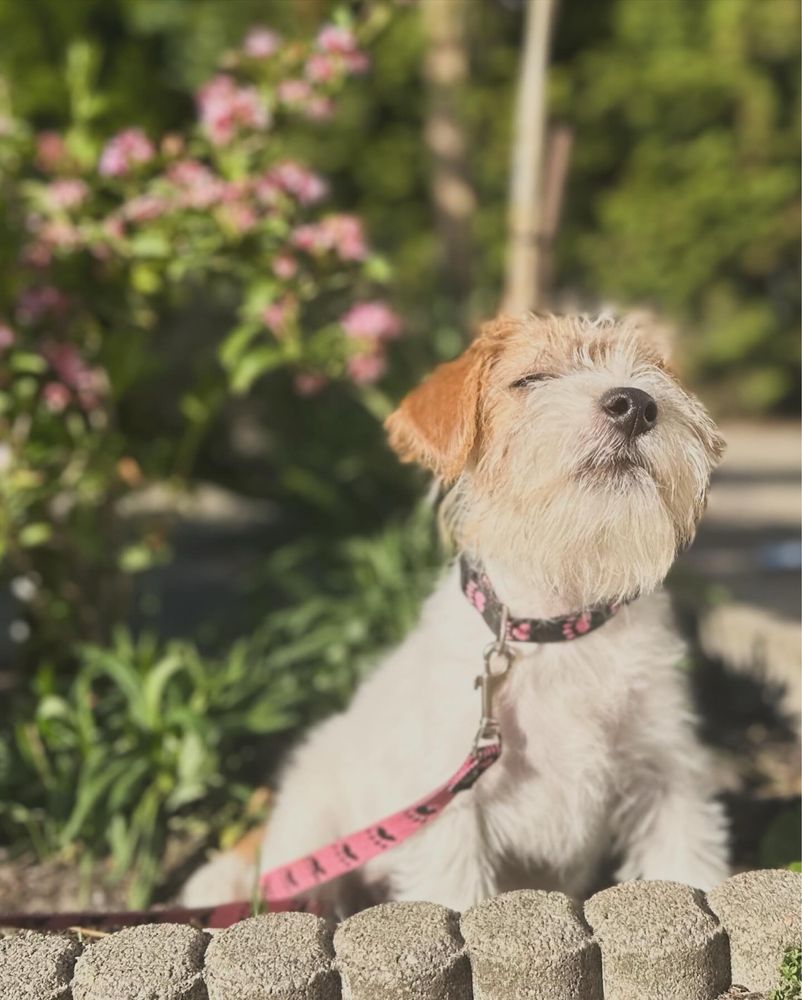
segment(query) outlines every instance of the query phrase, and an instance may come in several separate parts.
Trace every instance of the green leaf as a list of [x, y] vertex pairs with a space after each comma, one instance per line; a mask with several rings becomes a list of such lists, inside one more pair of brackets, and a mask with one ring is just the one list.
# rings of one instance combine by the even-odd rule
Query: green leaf
[[170, 255], [170, 244], [165, 233], [154, 230], [147, 230], [136, 233], [129, 239], [128, 246], [131, 254], [136, 258], [164, 258]]
[[43, 544], [50, 540], [52, 536], [52, 528], [50, 524], [43, 522], [36, 522], [25, 526], [20, 530], [18, 538], [19, 544], [24, 548], [32, 548]]
[[261, 324], [252, 322], [246, 322], [232, 330], [224, 340], [219, 351], [219, 358], [225, 368], [230, 369], [234, 367], [261, 328]]
[[251, 351], [237, 361], [230, 375], [230, 382], [233, 392], [238, 395], [246, 393], [251, 387], [254, 381], [268, 372], [281, 366], [284, 361], [283, 351], [279, 348], [266, 346]]
[[47, 369], [47, 363], [41, 355], [30, 352], [20, 351], [13, 351], [8, 362], [10, 368], [14, 373], [21, 374], [43, 374]]
[[147, 718], [152, 729], [158, 728], [162, 706], [161, 703], [165, 689], [171, 678], [185, 668], [181, 657], [175, 654], [167, 654], [148, 674], [142, 686], [142, 696], [146, 718]]
[[137, 543], [125, 547], [120, 553], [118, 559], [118, 566], [122, 572], [132, 574], [139, 573], [149, 569], [158, 561], [157, 554], [147, 545], [143, 543]]
[[102, 761], [97, 760], [87, 763], [82, 770], [79, 780], [74, 808], [60, 834], [59, 840], [62, 845], [67, 845], [80, 835], [86, 821], [94, 807], [106, 794], [116, 781], [124, 776], [130, 765], [129, 760], [108, 761], [104, 756]]

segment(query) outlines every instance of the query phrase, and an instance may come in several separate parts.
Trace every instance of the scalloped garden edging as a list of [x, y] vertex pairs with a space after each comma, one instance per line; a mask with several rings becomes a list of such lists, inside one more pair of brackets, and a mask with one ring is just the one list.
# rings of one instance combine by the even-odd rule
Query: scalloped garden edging
[[783, 952], [801, 942], [802, 875], [782, 869], [737, 874], [707, 894], [673, 882], [628, 882], [600, 892], [582, 905], [559, 893], [523, 890], [488, 899], [460, 915], [438, 905], [424, 902], [388, 903], [366, 910], [334, 928], [311, 914], [292, 913], [260, 915], [213, 934], [182, 925], [156, 924], [128, 928], [84, 947], [64, 936], [25, 932], [0, 939], [0, 1000], [472, 1000], [760, 1000], [776, 987]]

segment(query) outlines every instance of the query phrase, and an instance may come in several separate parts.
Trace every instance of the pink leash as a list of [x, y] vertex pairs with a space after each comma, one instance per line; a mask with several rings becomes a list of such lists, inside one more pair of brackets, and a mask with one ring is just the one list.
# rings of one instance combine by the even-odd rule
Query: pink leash
[[[493, 687], [507, 673], [515, 655], [507, 643], [508, 612], [504, 607], [499, 626], [499, 638], [484, 651], [484, 673], [476, 678], [475, 686], [481, 689], [481, 719], [471, 752], [453, 776], [429, 794], [408, 807], [299, 859], [263, 873], [259, 879], [260, 894], [271, 910], [299, 909], [297, 896], [360, 867], [389, 849], [398, 846], [438, 816], [459, 793], [472, 787], [480, 776], [500, 758], [502, 746], [499, 727], [492, 710]], [[493, 670], [494, 658], [501, 659], [501, 668]]]
[[294, 898], [300, 894], [356, 869], [391, 848], [396, 847], [437, 817], [459, 792], [471, 788], [480, 775], [500, 757], [501, 742], [494, 742], [474, 749], [457, 771], [449, 780], [409, 807], [334, 842], [313, 853], [262, 874], [259, 882], [261, 893], [271, 910], [298, 909]]
[[[476, 678], [475, 686], [481, 689], [481, 719], [471, 752], [452, 777], [412, 805], [296, 860], [261, 874], [259, 882], [260, 893], [269, 911], [315, 910], [315, 902], [299, 900], [298, 896], [360, 867], [391, 848], [398, 846], [437, 817], [460, 792], [471, 788], [482, 774], [499, 759], [502, 750], [499, 726], [492, 713], [493, 687], [506, 674], [515, 656], [507, 642], [508, 615], [505, 607], [500, 619], [498, 637], [484, 652], [484, 673]], [[113, 913], [9, 914], [0, 916], [0, 925], [51, 930], [73, 927], [113, 927], [152, 922], [191, 922], [210, 929], [226, 927], [253, 914], [254, 908], [251, 901], [240, 901], [207, 908], [181, 908]], [[501, 660], [501, 668], [493, 670], [495, 660]]]

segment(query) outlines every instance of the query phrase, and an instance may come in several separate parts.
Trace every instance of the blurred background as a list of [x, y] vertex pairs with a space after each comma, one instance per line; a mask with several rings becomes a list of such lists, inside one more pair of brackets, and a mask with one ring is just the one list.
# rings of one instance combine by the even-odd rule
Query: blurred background
[[[325, 0], [0, 0], [0, 803], [0, 910], [166, 901], [206, 850], [235, 841], [267, 812], [274, 764], [302, 726], [341, 705], [378, 653], [405, 634], [442, 561], [422, 476], [394, 461], [380, 424], [401, 394], [435, 363], [454, 356], [505, 294], [511, 168], [523, 139], [514, 113], [528, 20], [523, 0], [432, 0], [335, 4]], [[677, 367], [722, 423], [729, 446], [698, 541], [680, 560], [669, 582], [691, 653], [686, 661], [733, 824], [735, 867], [782, 866], [799, 861], [799, 9], [796, 0], [561, 1], [552, 11], [532, 285], [543, 308], [647, 307], [672, 334]]]

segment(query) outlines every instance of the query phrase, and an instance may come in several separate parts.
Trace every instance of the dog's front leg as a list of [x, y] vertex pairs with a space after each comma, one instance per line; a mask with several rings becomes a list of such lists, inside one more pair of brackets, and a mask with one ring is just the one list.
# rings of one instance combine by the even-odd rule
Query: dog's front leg
[[462, 912], [475, 903], [497, 893], [496, 878], [483, 830], [480, 814], [471, 791], [463, 793], [428, 827], [415, 834], [410, 840], [383, 859], [387, 864], [391, 890], [390, 897], [395, 900], [424, 900], [441, 904]]
[[697, 743], [687, 717], [674, 727], [657, 726], [650, 734], [642, 733], [629, 767], [616, 824], [617, 839], [624, 859], [616, 877], [621, 881], [635, 878], [673, 880], [706, 890], [718, 884], [728, 876], [728, 846], [727, 825], [722, 805], [714, 799], [711, 777], [712, 763], [706, 751]]

